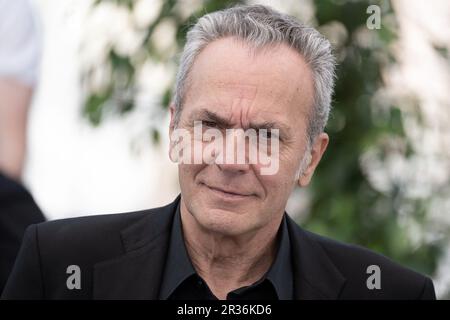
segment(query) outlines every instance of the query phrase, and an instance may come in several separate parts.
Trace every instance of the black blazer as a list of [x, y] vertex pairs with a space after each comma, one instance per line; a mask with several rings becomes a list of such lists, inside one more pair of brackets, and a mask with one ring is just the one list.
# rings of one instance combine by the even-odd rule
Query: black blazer
[[0, 294], [4, 287], [11, 271], [20, 248], [22, 239], [26, 229], [29, 225], [43, 222], [45, 219], [42, 213], [34, 201], [30, 193], [20, 184], [8, 178], [0, 173]]
[[[85, 217], [53, 221], [31, 226], [27, 230], [19, 255], [5, 289], [2, 298], [7, 299], [157, 299], [167, 254], [172, 221], [180, 196], [174, 202], [164, 207], [131, 213]], [[395, 263], [385, 257], [360, 247], [341, 243], [316, 235], [302, 229], [288, 217], [288, 227], [291, 244], [294, 275], [295, 299], [435, 299], [434, 288], [430, 279]], [[78, 265], [81, 271], [81, 289], [68, 290], [65, 282], [69, 276], [66, 272], [68, 265]], [[378, 265], [381, 271], [381, 289], [368, 290], [366, 281], [369, 276], [366, 272], [368, 265]]]

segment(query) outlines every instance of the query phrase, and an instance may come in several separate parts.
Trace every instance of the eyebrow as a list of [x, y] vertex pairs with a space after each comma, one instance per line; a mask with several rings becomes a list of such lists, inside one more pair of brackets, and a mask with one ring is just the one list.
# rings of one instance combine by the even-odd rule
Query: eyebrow
[[[227, 119], [209, 110], [203, 108], [191, 114], [190, 119], [192, 121], [198, 120], [215, 122], [219, 127], [225, 128], [229, 128], [233, 126]], [[278, 129], [281, 135], [290, 135], [290, 128], [285, 125], [275, 121], [264, 121], [259, 123], [255, 122], [250, 122], [250, 125], [247, 127], [257, 130], [265, 129], [267, 130], [274, 129]]]

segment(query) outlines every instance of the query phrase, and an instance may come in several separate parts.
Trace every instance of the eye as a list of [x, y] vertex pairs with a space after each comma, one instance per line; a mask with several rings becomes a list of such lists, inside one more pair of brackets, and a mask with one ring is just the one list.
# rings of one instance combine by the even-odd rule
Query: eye
[[263, 129], [258, 132], [260, 137], [264, 139], [271, 139], [272, 135], [273, 134], [269, 131], [271, 130]]
[[202, 124], [205, 126], [213, 128], [217, 127], [217, 124], [213, 121], [202, 121]]

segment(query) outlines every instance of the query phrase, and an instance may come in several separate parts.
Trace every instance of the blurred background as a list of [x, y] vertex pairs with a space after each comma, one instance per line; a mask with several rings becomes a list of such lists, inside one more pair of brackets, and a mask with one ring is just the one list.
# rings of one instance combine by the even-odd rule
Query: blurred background
[[[238, 3], [263, 3], [290, 14], [318, 28], [333, 43], [338, 62], [338, 77], [332, 112], [327, 130], [330, 136], [330, 144], [309, 188], [295, 190], [289, 202], [288, 211], [304, 228], [336, 239], [365, 246], [433, 278], [438, 298], [450, 298], [450, 3], [445, 0], [350, 1], [340, 0], [315, 1], [310, 0], [247, 1], [191, 0], [117, 0], [113, 1], [73, 0], [31, 0], [37, 19], [42, 45], [41, 63], [28, 121], [27, 152], [23, 180], [47, 219], [137, 210], [167, 204], [178, 194], [177, 168], [168, 159], [168, 106], [180, 51], [188, 28], [200, 15]], [[373, 19], [372, 13], [379, 14], [379, 25]]]

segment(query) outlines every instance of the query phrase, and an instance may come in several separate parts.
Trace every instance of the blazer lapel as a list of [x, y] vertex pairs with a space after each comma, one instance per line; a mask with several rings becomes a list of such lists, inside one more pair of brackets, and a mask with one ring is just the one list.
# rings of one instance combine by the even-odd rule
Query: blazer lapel
[[121, 231], [121, 236], [125, 254], [117, 258], [97, 263], [94, 267], [94, 284], [93, 295], [94, 299], [158, 299], [159, 290], [163, 273], [167, 250], [170, 238], [170, 231], [174, 213], [180, 197], [179, 195], [175, 201], [168, 205], [158, 209], [152, 210], [141, 219], [132, 225]]
[[295, 299], [310, 300], [337, 299], [346, 281], [346, 280], [333, 263], [318, 242], [309, 236], [308, 232], [300, 228], [292, 219], [288, 217], [288, 227], [291, 243], [294, 278], [294, 295]]

